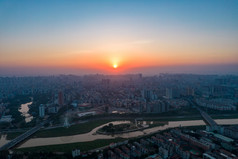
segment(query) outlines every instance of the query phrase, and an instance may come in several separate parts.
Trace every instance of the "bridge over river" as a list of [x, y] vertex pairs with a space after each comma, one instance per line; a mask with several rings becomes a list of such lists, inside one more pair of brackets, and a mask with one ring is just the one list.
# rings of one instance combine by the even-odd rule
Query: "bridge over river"
[[0, 146], [0, 151], [7, 150], [11, 149], [12, 148], [26, 139], [35, 133], [42, 128], [47, 121], [45, 121], [43, 122], [29, 130], [22, 134], [17, 137], [8, 143], [4, 145], [1, 148]]

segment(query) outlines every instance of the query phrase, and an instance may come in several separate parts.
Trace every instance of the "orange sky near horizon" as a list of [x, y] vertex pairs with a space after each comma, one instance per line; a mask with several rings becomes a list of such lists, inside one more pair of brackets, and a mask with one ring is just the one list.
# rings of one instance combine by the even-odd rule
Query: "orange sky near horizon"
[[[32, 2], [26, 1], [21, 2], [12, 0], [12, 2], [4, 1], [0, 1], [0, 68], [12, 67], [39, 68], [45, 69], [50, 68], [61, 68], [84, 69], [99, 70], [111, 73], [122, 73], [134, 68], [161, 66], [208, 65], [238, 64], [238, 8], [237, 1], [229, 1], [222, 0], [218, 2], [196, 1], [184, 1], [180, 2], [176, 1], [148, 1], [144, 0], [136, 1], [131, 0], [123, 1], [109, 1], [105, 0], [95, 1], [59, 1], [55, 2], [41, 1], [36, 1]], [[118, 68], [112, 68], [116, 64]]]
[[123, 34], [113, 29], [112, 31], [98, 32], [98, 36], [92, 36], [87, 35], [84, 39], [80, 38], [80, 34], [73, 35], [69, 34], [65, 35], [59, 35], [53, 38], [49, 35], [45, 34], [39, 35], [31, 34], [23, 36], [17, 38], [13, 37], [8, 39], [4, 39], [3, 44], [0, 48], [4, 54], [0, 59], [0, 66], [22, 67], [49, 67], [90, 69], [103, 70], [109, 72], [116, 72], [112, 65], [116, 64], [118, 65], [117, 72], [127, 70], [132, 68], [156, 66], [196, 65], [217, 64], [227, 64], [238, 63], [238, 48], [236, 42], [238, 39], [235, 32], [228, 33], [226, 34], [218, 32], [210, 33], [205, 31], [203, 32], [193, 32], [180, 30], [180, 32], [175, 31], [165, 35], [159, 32], [160, 36], [156, 36], [154, 35], [146, 38], [142, 36], [139, 39], [134, 31], [127, 34]]
[[[112, 45], [111, 47], [98, 48], [94, 50], [85, 50], [77, 49], [67, 50], [67, 46], [66, 48], [58, 47], [60, 48], [49, 48], [39, 49], [35, 48], [25, 49], [17, 48], [17, 51], [14, 49], [9, 49], [9, 54], [1, 60], [0, 58], [0, 65], [4, 66], [8, 66], [10, 63], [10, 66], [41, 67], [54, 67], [77, 68], [93, 69], [104, 70], [108, 72], [116, 72], [112, 65], [116, 64], [118, 65], [117, 72], [133, 68], [142, 67], [159, 66], [192, 65], [196, 64], [200, 65], [211, 64], [236, 63], [237, 59], [233, 57], [236, 56], [236, 52], [231, 49], [225, 49], [231, 53], [229, 54], [219, 54], [217, 50], [220, 50], [220, 52], [224, 52], [222, 48], [218, 47], [212, 50], [208, 48], [197, 48], [196, 46], [179, 48], [179, 46], [172, 43], [170, 48], [168, 43], [164, 45], [154, 42], [147, 42], [138, 42], [138, 44], [130, 44], [130, 46], [124, 45], [119, 47], [119, 46]], [[18, 52], [13, 57], [11, 52]], [[106, 46], [110, 45], [104, 44]]]

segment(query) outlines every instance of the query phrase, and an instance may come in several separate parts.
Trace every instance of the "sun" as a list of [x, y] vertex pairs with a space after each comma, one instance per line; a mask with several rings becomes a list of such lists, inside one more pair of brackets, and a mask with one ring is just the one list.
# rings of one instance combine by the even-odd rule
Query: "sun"
[[113, 64], [113, 68], [115, 69], [119, 66], [117, 64]]

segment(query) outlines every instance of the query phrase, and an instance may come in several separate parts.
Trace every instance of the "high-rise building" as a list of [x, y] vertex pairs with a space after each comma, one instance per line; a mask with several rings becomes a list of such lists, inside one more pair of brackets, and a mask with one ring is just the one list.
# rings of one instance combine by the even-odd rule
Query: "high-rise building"
[[58, 96], [58, 104], [61, 106], [65, 105], [64, 104], [64, 96], [62, 91], [59, 91]]
[[43, 118], [45, 115], [45, 107], [42, 103], [39, 107], [39, 116]]
[[140, 102], [140, 108], [139, 112], [142, 113], [144, 110], [144, 103]]
[[151, 104], [147, 103], [146, 104], [146, 111], [147, 113], [151, 113]]
[[154, 94], [152, 90], [142, 90], [141, 92], [142, 98], [146, 100], [146, 102], [150, 102], [150, 101], [154, 100], [155, 96], [154, 98]]
[[187, 95], [190, 96], [194, 96], [194, 89], [190, 87], [188, 87], [187, 90]]
[[151, 102], [147, 104], [147, 113], [161, 113], [169, 111], [169, 109], [168, 104], [163, 101], [159, 100], [158, 100]]
[[172, 99], [173, 97], [173, 92], [172, 88], [166, 88], [166, 98], [168, 99]]
[[166, 96], [164, 96], [168, 99], [171, 99], [179, 97], [179, 93], [178, 89], [174, 88], [166, 88]]

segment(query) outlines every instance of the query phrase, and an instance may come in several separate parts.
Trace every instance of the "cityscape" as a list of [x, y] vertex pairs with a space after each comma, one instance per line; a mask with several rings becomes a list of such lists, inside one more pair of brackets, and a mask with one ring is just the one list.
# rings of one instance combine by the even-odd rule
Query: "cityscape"
[[90, 0], [55, 1], [4, 0], [0, 2], [0, 159], [238, 159], [238, 7], [238, 1], [232, 0], [210, 1], [166, 0]]
[[[62, 153], [66, 156], [72, 153], [72, 157], [78, 157], [92, 158], [98, 156], [98, 158], [195, 158], [201, 157], [206, 158], [233, 158], [237, 156], [238, 142], [237, 110], [238, 104], [238, 76], [228, 75], [204, 75], [182, 74], [161, 74], [157, 76], [144, 76], [140, 74], [116, 75], [107, 75], [98, 74], [81, 76], [69, 75], [34, 77], [1, 77], [1, 106], [1, 151], [13, 149], [13, 156], [23, 157], [25, 152], [40, 153], [56, 156]], [[69, 148], [61, 149], [50, 145], [70, 144]], [[85, 146], [87, 142], [96, 145]], [[96, 143], [104, 139], [108, 142]], [[73, 144], [82, 141], [82, 145]], [[48, 148], [54, 151], [49, 154]]]

